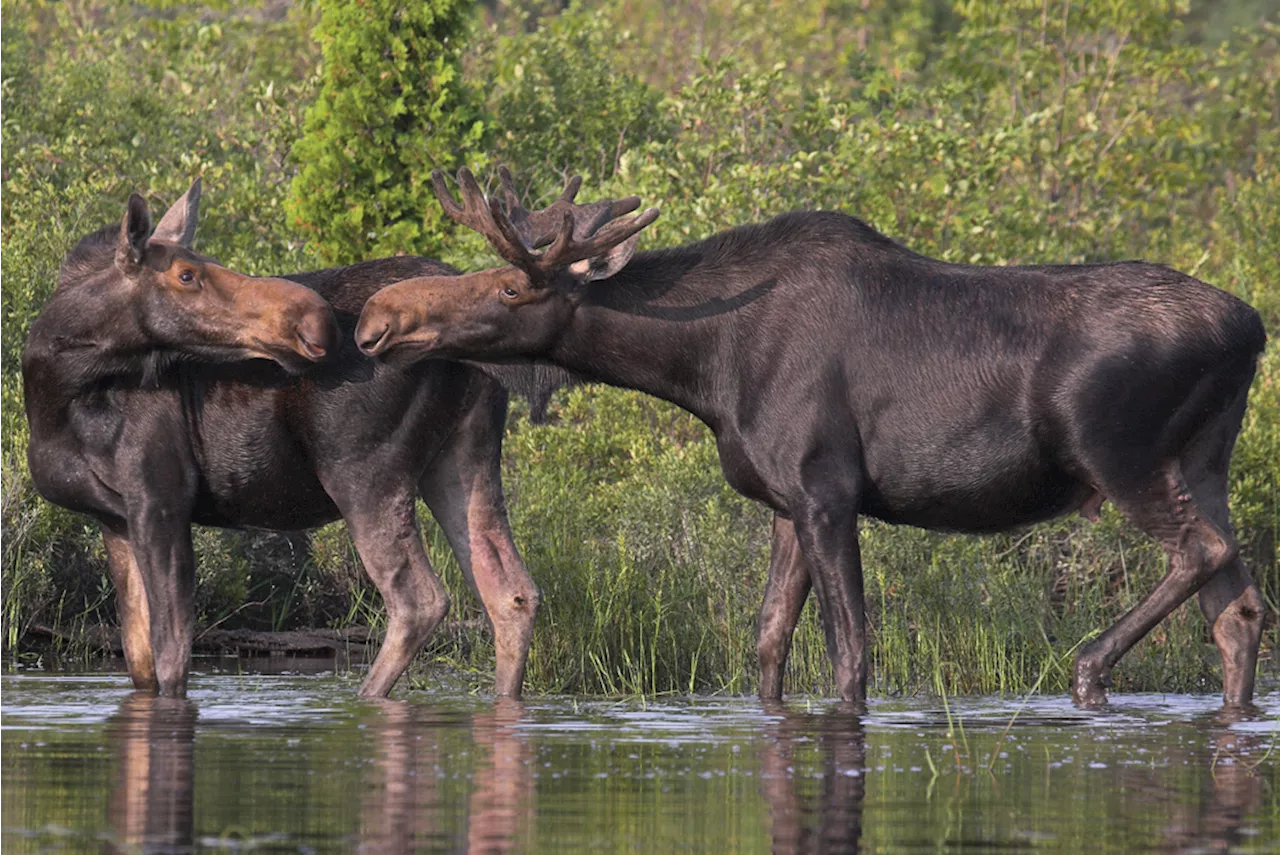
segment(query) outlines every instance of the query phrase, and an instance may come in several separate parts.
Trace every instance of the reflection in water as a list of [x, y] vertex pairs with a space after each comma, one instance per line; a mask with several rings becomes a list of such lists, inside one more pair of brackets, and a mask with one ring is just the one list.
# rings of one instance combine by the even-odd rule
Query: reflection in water
[[201, 678], [191, 702], [127, 694], [125, 678], [8, 677], [4, 681], [1, 826], [5, 851], [100, 851], [104, 841], [125, 851], [188, 851], [192, 848], [271, 851], [458, 852], [668, 851], [761, 853], [990, 851], [1113, 852], [1274, 851], [1280, 838], [1280, 749], [1267, 753], [1279, 736], [1280, 694], [1262, 698], [1262, 710], [1238, 719], [1211, 714], [1213, 699], [1181, 696], [1117, 696], [1109, 713], [1081, 714], [1062, 700], [969, 699], [952, 704], [949, 715], [921, 698], [873, 703], [866, 714], [824, 705], [764, 708], [749, 699], [671, 699], [656, 703], [543, 699], [525, 704], [442, 694], [371, 704], [351, 700], [349, 682], [284, 676]]
[[[1261, 738], [1246, 732], [1230, 729], [1231, 725], [1257, 717], [1238, 710], [1225, 709], [1198, 722], [1208, 731], [1211, 759], [1204, 773], [1200, 800], [1195, 811], [1176, 811], [1172, 817], [1166, 838], [1166, 849], [1171, 852], [1233, 852], [1249, 839], [1242, 831], [1248, 827], [1247, 819], [1257, 813], [1261, 805], [1263, 784], [1258, 765], [1268, 747]], [[1194, 757], [1185, 762], [1194, 763]]]
[[518, 729], [524, 710], [520, 702], [504, 698], [497, 701], [492, 711], [477, 713], [473, 718], [473, 739], [487, 752], [474, 774], [473, 789], [469, 804], [468, 852], [514, 852], [523, 832], [527, 835], [533, 824], [533, 786], [531, 749]]
[[[797, 853], [856, 853], [859, 849], [866, 784], [865, 772], [866, 758], [865, 738], [859, 710], [846, 705], [818, 715], [791, 711], [778, 704], [766, 704], [766, 711], [780, 717], [768, 729], [759, 746], [761, 790], [768, 804], [772, 827], [773, 851], [777, 855]], [[816, 740], [822, 788], [812, 804], [805, 801], [798, 779], [797, 743], [810, 745]]]
[[119, 768], [108, 804], [108, 818], [115, 832], [116, 841], [127, 846], [147, 849], [184, 847], [191, 845], [193, 832], [193, 765], [196, 706], [186, 699], [162, 698], [140, 692], [128, 696], [107, 725], [107, 740], [114, 748]]
[[[378, 714], [369, 724], [375, 743], [375, 768], [362, 797], [360, 853], [406, 853], [445, 832], [437, 826], [437, 806], [442, 802], [437, 774], [458, 759], [448, 756], [440, 741], [443, 723], [434, 709], [401, 701], [376, 701]], [[522, 834], [530, 830], [533, 816], [533, 786], [530, 748], [518, 728], [525, 710], [518, 701], [498, 698], [492, 709], [470, 715], [473, 760], [466, 828], [466, 851], [475, 853], [515, 851]]]
[[[116, 758], [116, 773], [108, 803], [108, 817], [117, 844], [146, 851], [178, 849], [192, 845], [197, 707], [193, 702], [138, 693], [129, 695], [108, 722], [106, 736]], [[375, 745], [373, 767], [362, 790], [359, 851], [373, 853], [407, 853], [431, 840], [447, 836], [437, 809], [441, 802], [437, 774], [451, 760], [442, 749], [441, 734], [467, 722], [445, 721], [430, 707], [390, 700], [377, 702], [367, 724]], [[470, 715], [473, 763], [465, 836], [467, 852], [511, 852], [532, 826], [533, 787], [530, 748], [518, 729], [524, 710], [519, 702], [500, 698], [491, 709]]]

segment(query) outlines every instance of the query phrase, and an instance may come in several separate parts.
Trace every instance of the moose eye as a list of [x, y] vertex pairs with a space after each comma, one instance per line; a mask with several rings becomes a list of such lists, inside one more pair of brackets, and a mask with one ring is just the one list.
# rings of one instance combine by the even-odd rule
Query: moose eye
[[190, 286], [196, 283], [196, 276], [195, 272], [189, 269], [184, 269], [178, 274], [178, 278], [181, 283], [185, 285]]
[[501, 296], [506, 299], [514, 299], [519, 296], [518, 292], [512, 288], [506, 287], [501, 290]]

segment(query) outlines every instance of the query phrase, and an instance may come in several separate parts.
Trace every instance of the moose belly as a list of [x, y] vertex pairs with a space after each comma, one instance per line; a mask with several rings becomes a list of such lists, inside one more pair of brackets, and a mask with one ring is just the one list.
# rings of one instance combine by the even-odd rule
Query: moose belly
[[318, 526], [339, 518], [339, 511], [321, 484], [309, 454], [279, 421], [241, 422], [235, 431], [219, 430], [217, 419], [206, 417], [202, 436], [201, 481], [193, 516], [196, 523], [225, 527], [249, 527], [279, 530], [296, 530]]
[[1090, 487], [1056, 465], [1015, 444], [1001, 448], [966, 449], [962, 448], [938, 449], [934, 455], [900, 458], [872, 469], [862, 503], [862, 513], [888, 522], [961, 532], [995, 532], [1053, 518], [1079, 508], [1094, 493]]

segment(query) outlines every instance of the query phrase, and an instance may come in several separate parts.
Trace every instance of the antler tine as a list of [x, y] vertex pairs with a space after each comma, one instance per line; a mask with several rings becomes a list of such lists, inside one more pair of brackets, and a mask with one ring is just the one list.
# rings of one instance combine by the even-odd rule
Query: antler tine
[[499, 199], [495, 197], [488, 200], [487, 208], [490, 222], [496, 230], [496, 237], [486, 234], [491, 244], [498, 254], [511, 264], [524, 270], [532, 275], [537, 269], [538, 257], [531, 253], [522, 235], [503, 210]]
[[431, 178], [433, 189], [447, 215], [460, 224], [481, 234], [501, 257], [513, 265], [525, 267], [532, 263], [532, 258], [521, 237], [503, 215], [497, 199], [489, 200], [479, 186], [470, 170], [463, 166], [456, 175], [463, 203], [458, 204], [449, 191], [443, 173], [439, 170], [433, 170]]
[[592, 236], [589, 241], [582, 245], [578, 258], [587, 258], [622, 243], [638, 233], [656, 220], [660, 213], [660, 209], [652, 206], [640, 214], [626, 219], [616, 219], [608, 223]]
[[577, 174], [570, 177], [566, 182], [565, 187], [557, 201], [562, 201], [566, 203], [572, 203], [581, 186], [583, 180], [581, 174]]
[[509, 169], [504, 165], [500, 165], [498, 169], [499, 177], [503, 192], [505, 203], [509, 211], [520, 207], [520, 199], [515, 187], [513, 177]]
[[431, 171], [431, 180], [433, 191], [445, 212], [453, 219], [458, 220], [459, 216], [463, 214], [462, 208], [457, 204], [448, 188], [444, 174], [439, 168]]
[[453, 220], [466, 227], [479, 232], [489, 238], [493, 231], [488, 212], [487, 201], [469, 169], [462, 167], [457, 175], [462, 204], [455, 201], [447, 186], [443, 173], [439, 170], [433, 170], [431, 178], [433, 190], [447, 215]]
[[553, 244], [542, 254], [534, 259], [537, 269], [542, 276], [547, 277], [577, 261], [595, 256], [629, 239], [654, 221], [660, 213], [658, 208], [650, 208], [639, 215], [623, 220], [612, 220], [588, 237], [580, 239], [574, 235], [575, 220], [572, 212], [566, 211], [558, 234]]

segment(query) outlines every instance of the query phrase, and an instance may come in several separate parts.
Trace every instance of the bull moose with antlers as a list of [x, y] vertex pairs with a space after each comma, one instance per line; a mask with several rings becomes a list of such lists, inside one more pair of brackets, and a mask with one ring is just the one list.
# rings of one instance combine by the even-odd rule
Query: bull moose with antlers
[[590, 379], [651, 393], [692, 411], [714, 431], [724, 474], [736, 489], [775, 510], [770, 573], [757, 629], [762, 698], [778, 698], [794, 627], [811, 586], [816, 593], [839, 693], [849, 701], [865, 699], [868, 664], [858, 517], [959, 532], [996, 532], [1079, 510], [1092, 517], [1106, 499], [1166, 549], [1168, 573], [1134, 608], [1077, 652], [1072, 695], [1083, 707], [1104, 704], [1111, 671], [1121, 655], [1195, 592], [1222, 657], [1225, 702], [1246, 705], [1252, 698], [1265, 603], [1240, 557], [1227, 514], [1228, 465], [1266, 333], [1254, 309], [1219, 289], [1165, 267], [1141, 262], [993, 267], [952, 264], [917, 255], [850, 215], [804, 210], [728, 231], [685, 247], [635, 254], [637, 236], [658, 211], [620, 219], [637, 201], [574, 207], [571, 194], [536, 215], [519, 208], [507, 173], [504, 198], [487, 199], [469, 172], [462, 170], [460, 206], [436, 173], [435, 190], [450, 217], [484, 235], [509, 266], [454, 277], [426, 276], [391, 284], [365, 303], [355, 338], [362, 351], [401, 364], [428, 357], [551, 362]]

